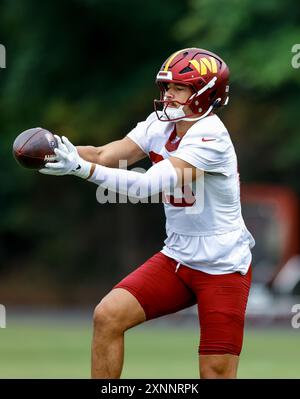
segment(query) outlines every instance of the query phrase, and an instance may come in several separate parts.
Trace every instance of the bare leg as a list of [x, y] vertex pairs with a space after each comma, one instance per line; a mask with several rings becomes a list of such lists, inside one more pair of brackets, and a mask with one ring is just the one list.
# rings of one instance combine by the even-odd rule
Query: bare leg
[[111, 291], [99, 304], [96, 308], [94, 314], [94, 328], [92, 346], [92, 378], [120, 378], [122, 370], [124, 354], [124, 332], [128, 329], [145, 321], [146, 317], [143, 309], [135, 297], [125, 289], [117, 288]]
[[239, 356], [228, 354], [222, 355], [200, 355], [199, 362], [199, 366], [200, 378], [207, 379], [213, 379], [222, 378], [233, 379], [237, 377], [237, 373], [239, 358]]

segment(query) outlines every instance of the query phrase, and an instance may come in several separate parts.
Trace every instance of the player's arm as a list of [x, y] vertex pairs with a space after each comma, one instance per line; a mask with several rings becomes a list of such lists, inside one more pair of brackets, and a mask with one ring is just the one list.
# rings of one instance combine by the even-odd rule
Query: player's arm
[[133, 171], [107, 167], [89, 162], [84, 160], [80, 157], [76, 148], [67, 138], [63, 137], [63, 141], [57, 136], [58, 144], [58, 149], [54, 149], [57, 156], [57, 162], [50, 162], [46, 164], [46, 168], [42, 169], [41, 172], [46, 174], [59, 175], [72, 174], [82, 178], [88, 179], [92, 182], [110, 190], [124, 194], [141, 198], [145, 198], [163, 191], [168, 192], [176, 187], [186, 184], [194, 180], [197, 176], [199, 172], [193, 166], [182, 160], [174, 157], [159, 162], [154, 165], [144, 173], [140, 173]]
[[135, 142], [128, 137], [124, 137], [123, 139], [115, 141], [100, 147], [86, 146], [76, 146], [77, 150], [80, 157], [89, 162], [109, 167], [119, 167], [119, 160], [126, 160], [128, 165], [131, 165], [144, 158], [147, 156]]
[[[91, 166], [90, 173], [88, 177], [91, 181], [112, 190], [116, 190], [124, 194], [128, 194], [130, 187], [134, 187], [141, 197], [144, 195], [140, 192], [145, 192], [145, 197], [156, 194], [162, 191], [184, 186], [199, 178], [205, 172], [196, 168], [187, 162], [179, 158], [173, 157], [169, 158], [154, 165], [144, 174], [126, 170], [122, 171], [111, 168], [107, 168], [93, 164]], [[116, 186], [116, 180], [117, 182], [118, 189]], [[134, 194], [133, 189], [131, 194]]]
[[189, 163], [179, 158], [175, 157], [170, 157], [169, 160], [174, 168], [175, 168], [177, 175], [177, 187], [181, 187], [186, 185], [197, 179], [202, 175], [203, 175], [204, 171], [196, 168]]
[[135, 171], [109, 168], [93, 164], [90, 171], [89, 180], [109, 190], [118, 192], [122, 194], [141, 199], [163, 192], [170, 192], [177, 187], [182, 187], [200, 177], [204, 172], [196, 168], [187, 162], [178, 158], [172, 157], [171, 158], [163, 160], [155, 164], [144, 173], [139, 173]]

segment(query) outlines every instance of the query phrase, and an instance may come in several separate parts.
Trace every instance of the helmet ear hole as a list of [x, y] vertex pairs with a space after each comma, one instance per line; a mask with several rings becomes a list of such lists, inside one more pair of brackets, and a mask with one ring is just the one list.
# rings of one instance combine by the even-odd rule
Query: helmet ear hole
[[215, 89], [210, 93], [209, 98], [211, 101], [215, 99], [217, 93], [217, 89]]

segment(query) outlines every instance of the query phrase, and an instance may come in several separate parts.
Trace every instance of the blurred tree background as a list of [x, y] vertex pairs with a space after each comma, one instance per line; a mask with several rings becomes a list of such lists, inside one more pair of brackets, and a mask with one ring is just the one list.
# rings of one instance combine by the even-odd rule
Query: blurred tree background
[[[0, 70], [0, 138], [1, 176], [0, 265], [0, 303], [29, 304], [87, 304], [97, 301], [121, 278], [161, 248], [164, 237], [164, 213], [161, 205], [153, 204], [98, 205], [95, 195], [97, 187], [70, 176], [61, 178], [45, 176], [20, 168], [12, 157], [12, 142], [20, 132], [31, 127], [42, 126], [60, 135], [65, 135], [76, 145], [100, 145], [122, 137], [152, 111], [152, 100], [159, 94], [154, 82], [159, 67], [171, 53], [181, 48], [194, 46], [210, 49], [226, 60], [231, 70], [230, 106], [221, 113], [237, 149], [242, 182], [260, 181], [286, 184], [300, 194], [298, 171], [300, 164], [300, 137], [298, 123], [300, 71], [291, 67], [292, 46], [300, 40], [300, 9], [296, 0], [264, 0], [257, 2], [246, 0], [158, 0], [142, 2], [135, 0], [48, 0], [41, 2], [34, 0], [1, 0], [0, 5], [0, 43], [6, 47], [7, 67]], [[146, 168], [151, 164], [145, 160], [141, 165]]]

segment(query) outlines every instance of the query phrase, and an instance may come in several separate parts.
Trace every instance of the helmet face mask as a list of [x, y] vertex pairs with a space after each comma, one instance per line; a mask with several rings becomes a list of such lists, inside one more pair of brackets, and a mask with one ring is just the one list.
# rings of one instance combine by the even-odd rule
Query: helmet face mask
[[[193, 92], [185, 102], [182, 102], [177, 99], [166, 99], [167, 86], [169, 82], [157, 82], [160, 89], [160, 100], [154, 100], [154, 108], [157, 114], [159, 110], [163, 113], [158, 118], [164, 121], [174, 121], [181, 120], [186, 117], [193, 116], [193, 113], [191, 112], [187, 115], [183, 108], [190, 105], [192, 100], [191, 99], [194, 93], [194, 89], [193, 89], [192, 85], [185, 85], [190, 87]], [[176, 103], [178, 106], [176, 107], [172, 104]], [[179, 84], [182, 86], [181, 81]], [[178, 83], [173, 81], [172, 83]]]
[[[160, 100], [154, 100], [154, 108], [159, 120], [164, 121], [177, 121], [182, 120], [193, 121], [198, 120], [208, 115], [213, 109], [227, 104], [228, 100], [229, 82], [229, 69], [223, 60], [215, 54], [203, 49], [193, 48], [188, 48], [177, 52], [172, 55], [165, 61], [157, 75], [156, 82], [160, 91]], [[168, 83], [173, 83], [181, 85], [187, 85], [192, 88], [193, 94], [189, 97], [185, 103], [181, 103], [178, 112], [171, 110], [170, 105], [171, 101], [165, 99], [166, 88]], [[185, 114], [182, 107], [187, 105], [192, 113]], [[162, 108], [162, 112], [158, 113], [160, 108]]]

